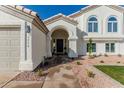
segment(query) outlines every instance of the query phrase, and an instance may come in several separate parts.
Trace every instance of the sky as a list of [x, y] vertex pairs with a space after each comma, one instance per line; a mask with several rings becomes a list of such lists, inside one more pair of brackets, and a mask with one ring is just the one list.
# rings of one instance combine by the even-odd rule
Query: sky
[[38, 13], [38, 14], [42, 20], [46, 19], [59, 13], [61, 13], [67, 15], [71, 14], [78, 11], [82, 8], [86, 7], [88, 5], [26, 5], [23, 7], [25, 7], [34, 11]]

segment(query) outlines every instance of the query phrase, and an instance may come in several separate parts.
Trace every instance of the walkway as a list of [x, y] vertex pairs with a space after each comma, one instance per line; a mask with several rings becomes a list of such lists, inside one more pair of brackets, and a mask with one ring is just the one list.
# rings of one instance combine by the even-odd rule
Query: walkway
[[77, 78], [75, 76], [72, 70], [72, 67], [70, 65], [72, 64], [64, 64], [66, 65], [61, 65], [54, 67], [50, 69], [49, 68], [49, 73], [45, 80], [45, 82], [43, 86], [43, 88], [80, 88], [81, 87], [79, 83]]
[[[119, 58], [114, 56], [114, 58], [110, 56], [110, 58], [108, 57], [102, 57], [104, 56], [94, 58], [92, 59], [88, 59], [87, 57], [83, 57], [79, 59], [72, 60], [65, 57], [57, 56], [59, 57], [56, 57], [52, 60], [53, 61], [49, 60], [51, 67], [47, 67], [46, 69], [49, 72], [45, 79], [46, 80], [40, 81], [19, 81], [21, 82], [13, 81], [9, 82], [5, 87], [19, 87], [38, 88], [42, 88], [40, 87], [47, 88], [81, 88], [79, 87], [88, 88], [117, 88], [124, 87], [124, 86], [117, 81], [113, 79], [109, 76], [105, 74], [99, 70], [94, 67], [93, 65], [112, 65], [112, 64], [117, 65], [124, 65], [123, 59], [124, 57], [119, 57]], [[87, 71], [92, 71], [95, 75], [94, 79], [88, 76]], [[77, 62], [78, 61], [83, 65], [78, 65]], [[101, 64], [101, 60], [105, 61], [103, 62]], [[120, 63], [117, 62], [119, 59]], [[55, 64], [52, 63], [56, 62], [55, 63]]]

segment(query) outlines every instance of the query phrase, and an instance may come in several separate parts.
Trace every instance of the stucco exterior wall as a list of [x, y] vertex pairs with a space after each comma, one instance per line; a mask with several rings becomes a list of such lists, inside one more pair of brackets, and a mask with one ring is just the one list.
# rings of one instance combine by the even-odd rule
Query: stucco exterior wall
[[36, 26], [32, 25], [32, 54], [33, 68], [37, 67], [40, 63], [44, 61], [44, 57], [47, 57], [47, 53], [46, 44], [47, 43], [46, 40], [46, 34], [39, 30]]
[[59, 20], [55, 22], [48, 25], [47, 26], [48, 30], [49, 28], [50, 34], [55, 30], [59, 29], [63, 29], [67, 31], [69, 35], [69, 38], [75, 38], [77, 34], [76, 30], [76, 26], [75, 26], [72, 24], [66, 21], [62, 20]]
[[69, 36], [68, 39], [69, 45], [69, 49], [68, 56], [71, 57], [77, 57], [78, 56], [77, 49], [77, 39], [78, 41], [77, 34], [77, 30], [75, 29], [77, 29], [76, 25], [70, 22], [69, 23], [67, 19], [67, 21], [64, 19], [60, 19], [48, 25], [47, 26], [50, 32], [49, 33], [49, 37], [51, 37], [52, 32], [59, 29], [66, 30]]
[[[120, 9], [119, 11], [119, 7], [106, 6], [104, 5], [102, 6], [96, 6], [91, 9], [91, 8], [86, 9], [86, 11], [81, 10], [81, 14], [73, 19], [76, 20], [78, 24], [77, 25], [73, 25], [73, 22], [68, 22], [68, 20], [64, 19], [58, 19], [57, 21], [55, 20], [49, 24], [47, 26], [50, 31], [49, 33], [50, 33], [57, 28], [59, 29], [59, 28], [67, 30], [69, 34], [69, 38], [77, 37], [75, 38], [78, 38], [74, 40], [75, 42], [71, 41], [74, 39], [69, 40], [69, 47], [71, 47], [72, 51], [70, 54], [72, 57], [71, 53], [75, 52], [72, 50], [74, 49], [76, 50], [78, 55], [87, 55], [87, 45], [89, 38], [92, 38], [93, 42], [96, 43], [96, 53], [94, 54], [100, 54], [104, 55], [105, 53], [111, 55], [116, 55], [120, 54], [124, 55], [124, 48], [123, 50], [124, 44], [124, 12]], [[90, 16], [95, 16], [97, 18], [98, 22], [98, 32], [88, 32], [88, 20]], [[115, 16], [117, 19], [117, 23], [118, 27], [117, 28], [117, 32], [108, 32], [108, 23], [107, 25], [108, 18], [111, 16]], [[115, 43], [115, 52], [113, 53], [106, 53], [105, 50], [105, 43]], [[76, 47], [74, 46], [76, 43]], [[77, 28], [76, 29], [76, 30], [73, 29]]]
[[0, 11], [0, 25], [21, 25], [21, 23], [25, 20], [23, 20], [19, 18], [6, 13], [2, 11]]
[[[92, 53], [98, 55], [101, 54], [101, 55], [108, 54], [108, 55], [118, 55], [121, 54], [121, 55], [124, 55], [124, 51], [122, 49], [124, 47], [124, 43], [123, 42], [112, 42], [112, 43], [115, 43], [115, 52], [112, 53], [105, 52], [105, 43], [107, 43], [107, 41], [104, 41], [104, 42], [93, 42], [96, 43], [96, 52]], [[85, 53], [88, 54], [88, 53]], [[109, 42], [108, 43], [109, 43]], [[111, 43], [111, 42], [110, 42]]]
[[[0, 31], [1, 29], [0, 34], [1, 32], [0, 37], [0, 41], [1, 43], [0, 48], [1, 52], [0, 53], [1, 53], [0, 60], [0, 64], [1, 68], [0, 66], [1, 69], [0, 70], [7, 70], [12, 71], [10, 70], [14, 71], [19, 70], [19, 66], [21, 58], [21, 47], [22, 49], [21, 42], [22, 41], [21, 38], [22, 38], [21, 35], [21, 28], [22, 30], [21, 26], [24, 22], [25, 21], [17, 17], [11, 15], [11, 14], [4, 12], [1, 10], [0, 11]], [[17, 29], [18, 27], [18, 31]], [[3, 46], [4, 45], [6, 46]]]
[[[83, 38], [87, 37], [88, 38], [93, 37], [91, 38], [96, 37], [102, 37], [107, 38], [109, 37], [113, 39], [114, 40], [107, 40], [103, 42], [104, 41], [99, 40], [98, 42], [94, 41], [95, 42], [97, 43], [97, 54], [102, 53], [104, 54], [105, 52], [105, 43], [107, 42], [111, 42], [109, 43], [114, 42], [115, 44], [115, 53], [108, 53], [111, 54], [124, 54], [124, 52], [122, 48], [123, 46], [124, 48], [124, 40], [121, 40], [121, 43], [120, 41], [115, 39], [117, 37], [124, 37], [124, 26], [123, 28], [124, 23], [124, 19], [123, 19], [124, 17], [123, 12], [121, 12], [115, 9], [110, 8], [106, 6], [100, 6], [100, 7], [93, 9], [85, 13], [81, 13], [83, 14], [79, 16], [74, 19], [78, 21], [77, 31], [78, 37], [77, 47], [79, 56], [80, 55], [86, 55], [86, 45], [87, 41]], [[108, 17], [110, 17], [111, 16], [115, 16], [117, 18], [118, 24], [118, 32], [112, 33], [107, 32], [107, 23]], [[98, 20], [98, 32], [94, 32], [90, 33], [88, 32], [88, 28], [87, 24], [88, 18], [91, 16], [96, 16]], [[79, 35], [81, 34], [82, 36]]]
[[[123, 13], [111, 8], [110, 8], [106, 6], [102, 6], [100, 7], [99, 7], [95, 9], [93, 9], [85, 13], [84, 13], [80, 16], [76, 18], [74, 18], [78, 21], [79, 25], [78, 23], [78, 28], [82, 31], [86, 32], [88, 35], [89, 36], [94, 35], [92, 36], [97, 35], [95, 36], [100, 35], [106, 35], [104, 36], [108, 35], [108, 36], [117, 34], [120, 35], [122, 34], [123, 28], [123, 23], [124, 25], [123, 18]], [[119, 25], [118, 29], [118, 33], [108, 33], [107, 30], [107, 23], [108, 17], [109, 17], [111, 16], [116, 16], [118, 21], [118, 27]], [[90, 16], [96, 16], [98, 20], [98, 27], [99, 25], [98, 29], [98, 33], [87, 33], [88, 31], [87, 23], [88, 19]]]

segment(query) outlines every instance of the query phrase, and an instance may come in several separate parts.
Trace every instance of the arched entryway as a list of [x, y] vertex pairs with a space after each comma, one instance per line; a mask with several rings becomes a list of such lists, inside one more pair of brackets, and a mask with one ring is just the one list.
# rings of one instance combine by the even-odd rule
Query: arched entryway
[[66, 54], [64, 55], [68, 54], [69, 48], [69, 40], [68, 42], [69, 35], [67, 31], [63, 29], [56, 29], [58, 30], [54, 30], [51, 35], [51, 40], [52, 38], [51, 42], [51, 46], [52, 54]]

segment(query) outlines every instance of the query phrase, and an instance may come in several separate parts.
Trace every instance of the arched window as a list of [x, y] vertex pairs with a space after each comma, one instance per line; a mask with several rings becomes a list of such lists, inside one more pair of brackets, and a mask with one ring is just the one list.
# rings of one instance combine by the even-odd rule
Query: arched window
[[93, 16], [94, 17], [90, 17], [88, 21], [88, 32], [98, 32], [98, 23], [97, 18]]
[[117, 32], [118, 26], [117, 25], [117, 21], [116, 17], [112, 17], [114, 16], [110, 17], [109, 16], [108, 23], [108, 32]]

